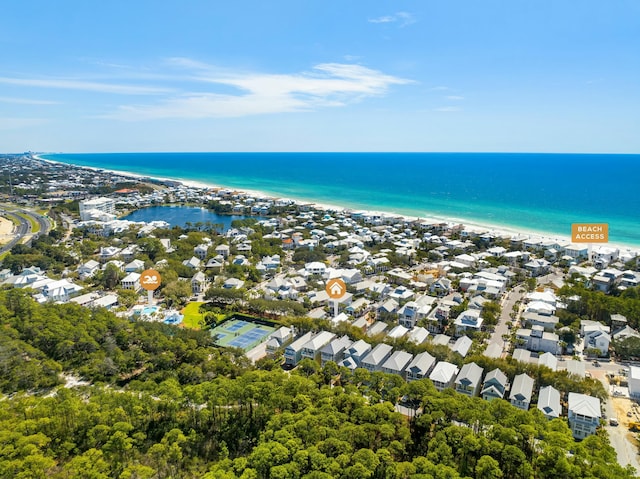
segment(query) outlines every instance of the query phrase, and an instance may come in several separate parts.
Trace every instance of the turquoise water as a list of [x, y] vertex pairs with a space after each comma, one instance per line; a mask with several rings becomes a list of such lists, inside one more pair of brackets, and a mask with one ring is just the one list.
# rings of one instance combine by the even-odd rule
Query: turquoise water
[[133, 172], [144, 175], [198, 181], [216, 185], [262, 191], [273, 195], [332, 204], [358, 209], [370, 209], [417, 216], [449, 218], [569, 236], [571, 222], [609, 223], [610, 241], [638, 246], [640, 242], [640, 155], [580, 154], [404, 153], [119, 153], [114, 154], [67, 154], [45, 155], [47, 159], [78, 165]]

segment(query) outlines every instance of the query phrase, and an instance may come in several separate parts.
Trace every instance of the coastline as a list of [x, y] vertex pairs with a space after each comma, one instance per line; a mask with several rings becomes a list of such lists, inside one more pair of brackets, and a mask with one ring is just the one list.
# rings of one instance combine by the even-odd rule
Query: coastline
[[[176, 182], [190, 188], [206, 190], [216, 188], [240, 191], [258, 199], [286, 199], [298, 204], [308, 204], [325, 211], [352, 212], [356, 211], [388, 217], [400, 217], [410, 221], [421, 221], [456, 225], [461, 224], [471, 229], [490, 233], [501, 236], [520, 236], [530, 239], [549, 240], [561, 244], [572, 243], [570, 235], [564, 235], [552, 232], [529, 229], [514, 226], [489, 223], [466, 218], [449, 217], [434, 215], [427, 212], [421, 216], [399, 212], [367, 209], [352, 205], [340, 205], [321, 202], [307, 198], [299, 198], [280, 195], [275, 192], [248, 189], [233, 186], [217, 184], [176, 177], [166, 177], [142, 174], [128, 171], [82, 165], [53, 160], [41, 157], [45, 153], [33, 155], [33, 158], [41, 161], [84, 169], [107, 172], [139, 180], [147, 178], [158, 181]], [[640, 255], [640, 246], [636, 245], [617, 242], [609, 242], [605, 245], [617, 248], [621, 251], [629, 251]]]

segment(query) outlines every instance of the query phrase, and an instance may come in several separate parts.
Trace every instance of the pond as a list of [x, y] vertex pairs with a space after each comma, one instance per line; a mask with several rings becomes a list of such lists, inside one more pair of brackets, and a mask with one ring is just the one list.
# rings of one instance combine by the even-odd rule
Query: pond
[[258, 216], [232, 215], [219, 215], [203, 207], [183, 206], [153, 206], [134, 211], [121, 219], [138, 222], [165, 221], [170, 224], [171, 227], [176, 226], [185, 227], [189, 226], [206, 228], [208, 226], [215, 227], [217, 224], [217, 229], [224, 232], [231, 228], [231, 223], [235, 220], [252, 218], [258, 220], [265, 219]]

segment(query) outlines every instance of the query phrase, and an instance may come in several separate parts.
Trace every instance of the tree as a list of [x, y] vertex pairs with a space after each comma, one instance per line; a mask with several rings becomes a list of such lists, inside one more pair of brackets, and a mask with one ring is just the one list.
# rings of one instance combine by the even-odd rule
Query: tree
[[167, 306], [174, 307], [184, 305], [191, 294], [191, 286], [188, 281], [178, 280], [170, 283], [165, 286], [162, 291]]
[[484, 455], [478, 461], [475, 469], [476, 475], [476, 479], [501, 479], [503, 476], [500, 466], [497, 460], [490, 456]]

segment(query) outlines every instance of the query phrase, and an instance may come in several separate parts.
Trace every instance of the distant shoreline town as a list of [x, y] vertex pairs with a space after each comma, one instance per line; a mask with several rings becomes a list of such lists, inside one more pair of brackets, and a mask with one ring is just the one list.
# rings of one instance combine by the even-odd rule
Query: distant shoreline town
[[[27, 156], [3, 158], [5, 215], [26, 224], [19, 243], [3, 253], [0, 280], [5, 287], [28, 288], [39, 303], [75, 303], [84, 307], [109, 309], [119, 316], [144, 321], [159, 321], [191, 328], [209, 328], [217, 346], [240, 348], [254, 363], [272, 357], [291, 369], [309, 360], [324, 366], [332, 361], [339, 367], [400, 375], [407, 381], [430, 378], [438, 390], [449, 388], [470, 396], [507, 399], [525, 411], [535, 404], [549, 417], [568, 415], [574, 436], [580, 440], [600, 428], [606, 397], [640, 397], [640, 369], [617, 362], [636, 358], [640, 352], [627, 344], [640, 338], [640, 318], [625, 313], [624, 304], [603, 313], [576, 314], [588, 295], [622, 298], [640, 285], [639, 252], [610, 245], [589, 245], [448, 222], [321, 205], [237, 190], [64, 164]], [[488, 365], [508, 358], [528, 367], [546, 368], [574, 381], [561, 387], [559, 382], [539, 383], [523, 371], [511, 378], [498, 367], [488, 371]], [[170, 224], [162, 218], [169, 205], [185, 214], [194, 207], [203, 212], [238, 216], [226, 229], [210, 220]], [[165, 278], [158, 292], [146, 294], [141, 285], [142, 272], [153, 268]], [[599, 398], [589, 394], [602, 386], [588, 379], [604, 370], [618, 378]], [[123, 216], [149, 206], [158, 207], [158, 217], [142, 222], [127, 221]], [[341, 279], [347, 290], [335, 299], [324, 288], [330, 279]], [[47, 219], [40, 228], [27, 217]], [[623, 375], [627, 386], [619, 387]]]

